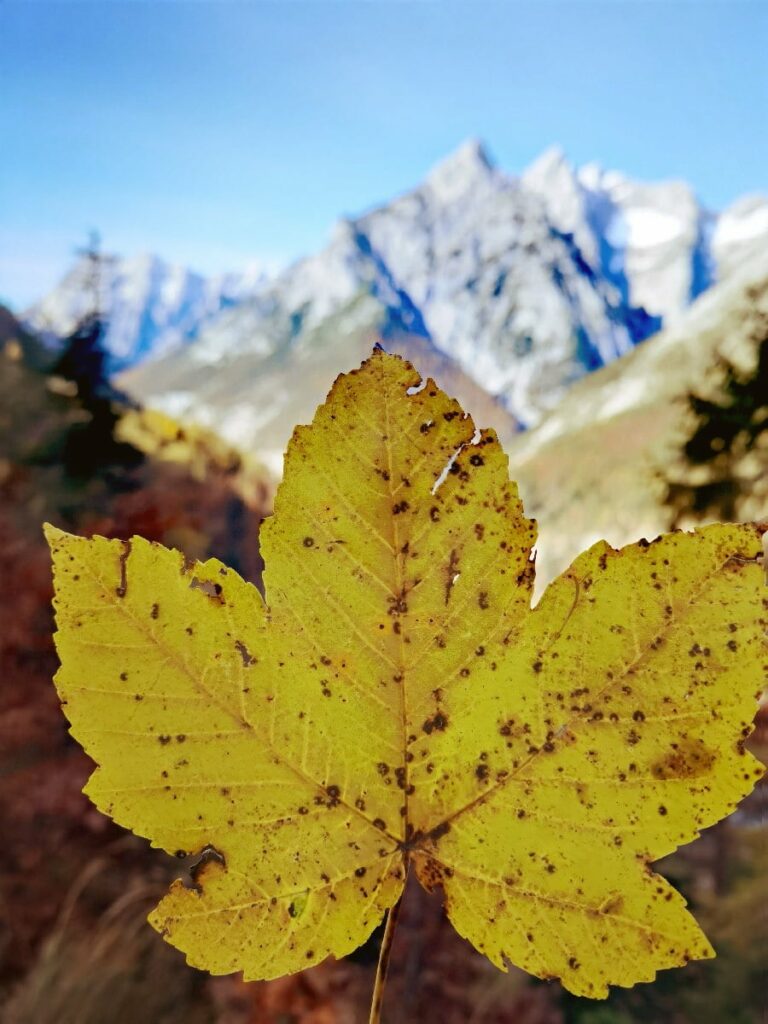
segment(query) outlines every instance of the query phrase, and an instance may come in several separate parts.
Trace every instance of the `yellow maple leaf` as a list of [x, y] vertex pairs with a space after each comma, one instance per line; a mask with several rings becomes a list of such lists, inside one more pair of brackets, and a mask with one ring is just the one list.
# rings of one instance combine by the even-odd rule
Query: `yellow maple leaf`
[[579, 557], [531, 610], [535, 524], [526, 518], [494, 432], [477, 430], [459, 406], [405, 362], [378, 350], [358, 371], [339, 377], [311, 426], [295, 429], [274, 514], [262, 528], [266, 597], [216, 560], [193, 564], [178, 553], [144, 541], [84, 540], [47, 528], [55, 563], [59, 691], [75, 736], [99, 765], [85, 789], [98, 808], [168, 852], [204, 852], [192, 889], [177, 881], [151, 916], [151, 923], [197, 967], [262, 979], [290, 973], [358, 947], [400, 895], [410, 867], [428, 889], [440, 884], [454, 927], [502, 970], [511, 962], [542, 978], [558, 977], [574, 993], [602, 998], [610, 986], [652, 979], [657, 970], [714, 955], [681, 896], [648, 866], [729, 812], [752, 787], [763, 768], [744, 748], [765, 672], [760, 529], [752, 525], [714, 526], [616, 550], [601, 542]]

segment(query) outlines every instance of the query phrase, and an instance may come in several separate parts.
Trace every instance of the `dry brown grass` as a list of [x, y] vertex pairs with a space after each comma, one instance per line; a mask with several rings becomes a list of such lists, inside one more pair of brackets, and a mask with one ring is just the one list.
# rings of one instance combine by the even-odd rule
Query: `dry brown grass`
[[146, 922], [146, 914], [158, 897], [157, 885], [133, 883], [89, 928], [84, 923], [80, 905], [87, 900], [88, 889], [111, 865], [108, 859], [92, 860], [72, 887], [55, 924], [41, 947], [36, 961], [2, 1008], [3, 1024], [155, 1024], [207, 1024], [215, 1019], [203, 986], [203, 976], [189, 969], [177, 953], [164, 944]]

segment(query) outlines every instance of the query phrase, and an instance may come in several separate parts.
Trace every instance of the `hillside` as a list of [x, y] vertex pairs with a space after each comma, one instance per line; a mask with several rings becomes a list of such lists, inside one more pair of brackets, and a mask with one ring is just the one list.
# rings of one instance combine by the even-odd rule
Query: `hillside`
[[[557, 409], [532, 430], [517, 436], [509, 446], [511, 476], [519, 481], [527, 510], [540, 521], [539, 577], [549, 579], [566, 566], [576, 553], [602, 537], [616, 545], [643, 537], [651, 538], [670, 526], [670, 514], [661, 504], [665, 489], [663, 474], [675, 463], [691, 425], [685, 396], [691, 391], [715, 395], [723, 377], [719, 356], [747, 369], [756, 364], [758, 347], [768, 334], [768, 256], [764, 253], [730, 279], [703, 295], [676, 324], [621, 359], [575, 385]], [[768, 488], [756, 490], [740, 510], [741, 519], [762, 518], [768, 513]]]
[[377, 342], [413, 361], [423, 373], [433, 375], [481, 421], [495, 428], [504, 440], [512, 437], [518, 426], [507, 411], [425, 336], [393, 326], [391, 311], [369, 293], [360, 293], [334, 314], [323, 318], [317, 326], [305, 332], [299, 343], [291, 337], [290, 315], [275, 315], [270, 322], [272, 348], [258, 352], [260, 334], [253, 332], [251, 351], [223, 350], [215, 365], [200, 356], [198, 345], [132, 370], [119, 378], [120, 384], [132, 394], [172, 416], [201, 423], [244, 450], [254, 452], [278, 477], [281, 473], [283, 452], [296, 424], [310, 421], [317, 405], [323, 401], [336, 374], [363, 361]]

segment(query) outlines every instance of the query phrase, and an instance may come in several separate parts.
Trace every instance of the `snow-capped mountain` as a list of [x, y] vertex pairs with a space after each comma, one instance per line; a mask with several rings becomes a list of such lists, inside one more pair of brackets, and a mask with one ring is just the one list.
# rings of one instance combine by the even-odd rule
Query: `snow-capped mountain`
[[240, 273], [208, 278], [180, 266], [168, 263], [151, 254], [142, 254], [131, 258], [104, 260], [100, 265], [98, 282], [94, 281], [93, 265], [85, 255], [78, 261], [54, 290], [25, 314], [25, 324], [49, 342], [66, 337], [83, 317], [93, 312], [98, 291], [98, 306], [106, 315], [108, 325], [104, 341], [111, 371], [117, 371], [178, 347], [196, 335], [204, 324], [227, 307], [239, 301], [264, 281], [264, 273], [255, 268]]
[[513, 414], [524, 423], [535, 422], [545, 410], [555, 405], [568, 385], [587, 371], [611, 361], [658, 328], [659, 321], [629, 307], [618, 288], [591, 267], [571, 235], [554, 226], [542, 197], [494, 167], [480, 143], [472, 140], [435, 168], [419, 188], [353, 222], [420, 310], [434, 342], [490, 393], [501, 397]]
[[282, 454], [295, 424], [310, 419], [337, 373], [365, 359], [377, 341], [415, 361], [423, 373], [435, 376], [473, 412], [507, 439], [518, 429], [514, 418], [448, 356], [436, 346], [411, 298], [396, 286], [389, 271], [353, 224], [340, 222], [327, 249], [294, 265], [249, 299], [228, 310], [203, 329], [195, 343], [138, 366], [120, 377], [120, 386], [143, 401], [179, 419], [192, 419], [212, 428], [228, 440], [257, 451], [260, 459], [279, 473]]
[[634, 182], [615, 172], [606, 172], [593, 163], [578, 170], [571, 166], [561, 150], [554, 148], [546, 152], [521, 175], [523, 187], [540, 195], [545, 202], [550, 219], [562, 231], [571, 234], [590, 265], [619, 288], [627, 301], [666, 321], [676, 318], [696, 295], [710, 284], [713, 274], [706, 252], [705, 232], [710, 218], [700, 207], [688, 183], [676, 181], [648, 184]]
[[[586, 372], [613, 360], [657, 328], [660, 321], [628, 306], [619, 289], [589, 266], [572, 237], [551, 225], [544, 200], [492, 166], [480, 143], [470, 142], [435, 168], [420, 187], [386, 205], [338, 224], [326, 249], [289, 267], [251, 295], [202, 327], [194, 343], [174, 357], [178, 374], [182, 365], [208, 365], [229, 379], [227, 368], [237, 362], [246, 380], [266, 371], [263, 360], [290, 347], [302, 351], [330, 317], [352, 318], [360, 295], [374, 300], [376, 328], [384, 342], [395, 348], [408, 333], [430, 339], [433, 345], [485, 391], [499, 399], [518, 423], [531, 424], [556, 403], [570, 384]], [[140, 397], [179, 412], [178, 397], [159, 393], [157, 366], [135, 376], [132, 386]], [[360, 336], [345, 327], [341, 333], [350, 338]]]
[[198, 364], [224, 365], [245, 355], [259, 358], [269, 356], [288, 344], [302, 347], [310, 333], [351, 303], [358, 295], [366, 294], [376, 300], [381, 313], [377, 330], [383, 341], [395, 333], [429, 336], [421, 314], [406, 292], [397, 287], [388, 268], [350, 222], [342, 220], [335, 226], [330, 243], [318, 253], [299, 261], [272, 280], [266, 281], [249, 295], [200, 327], [195, 343], [188, 348], [189, 359]]
[[728, 207], [717, 219], [713, 227], [711, 240], [712, 254], [720, 276], [730, 276], [747, 261], [754, 262], [765, 252], [768, 238], [768, 201], [762, 196], [753, 194], [741, 198]]
[[629, 303], [663, 319], [664, 324], [674, 323], [697, 296], [718, 280], [726, 278], [758, 250], [768, 247], [768, 197], [755, 195], [738, 200], [719, 215], [703, 208], [688, 182], [673, 180], [656, 183], [638, 183], [615, 171], [607, 171], [593, 163], [575, 169], [560, 148], [554, 146], [541, 155], [521, 176], [522, 187], [543, 197], [552, 225], [571, 235], [589, 264], [620, 288]]
[[[103, 275], [102, 306], [111, 318], [107, 342], [115, 367], [133, 367], [152, 357], [152, 370], [129, 375], [138, 397], [169, 407], [187, 405], [204, 415], [190, 390], [173, 382], [191, 374], [206, 393], [215, 385], [206, 380], [213, 370], [231, 382], [238, 367], [237, 389], [248, 387], [274, 363], [309, 366], [309, 347], [328, 344], [331, 323], [356, 351], [360, 337], [374, 331], [393, 348], [409, 335], [429, 342], [434, 350], [501, 403], [519, 423], [530, 427], [559, 402], [574, 380], [624, 354], [665, 323], [673, 322], [701, 292], [768, 246], [768, 200], [754, 196], [717, 215], [702, 208], [690, 187], [682, 182], [641, 184], [593, 165], [575, 169], [558, 149], [548, 151], [518, 178], [497, 169], [480, 143], [472, 139], [435, 167], [420, 186], [386, 204], [338, 223], [326, 248], [269, 278], [231, 277], [209, 280], [151, 259], [117, 262]], [[85, 268], [80, 267], [26, 316], [30, 326], [63, 336], [84, 307]], [[334, 342], [339, 367], [350, 364]]]

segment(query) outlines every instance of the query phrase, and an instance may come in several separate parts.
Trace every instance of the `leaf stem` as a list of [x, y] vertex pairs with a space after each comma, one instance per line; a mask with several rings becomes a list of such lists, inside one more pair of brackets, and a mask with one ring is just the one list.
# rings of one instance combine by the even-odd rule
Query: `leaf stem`
[[397, 925], [402, 897], [388, 910], [386, 923], [379, 954], [370, 1010], [369, 1024], [380, 1024], [384, 991], [395, 930]]

